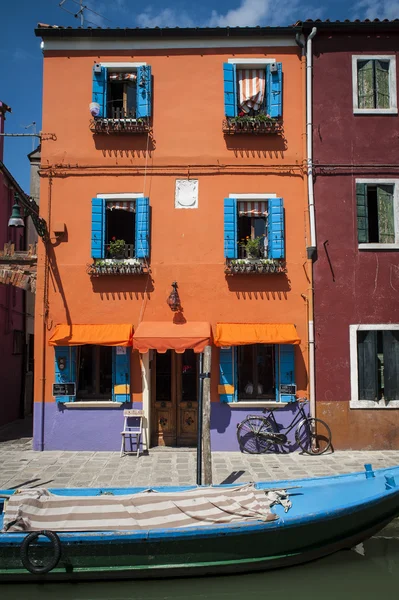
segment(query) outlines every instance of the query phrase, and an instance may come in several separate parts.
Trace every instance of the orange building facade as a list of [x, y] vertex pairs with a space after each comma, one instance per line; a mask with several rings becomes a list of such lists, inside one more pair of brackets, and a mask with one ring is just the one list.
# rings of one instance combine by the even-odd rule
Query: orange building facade
[[308, 328], [311, 279], [306, 252], [308, 222], [305, 163], [304, 68], [293, 28], [189, 30], [81, 30], [41, 27], [35, 33], [43, 39], [44, 65], [43, 121], [40, 210], [48, 225], [51, 239], [40, 247], [36, 303], [34, 448], [39, 449], [91, 450], [118, 450], [125, 407], [145, 410], [143, 445], [195, 446], [198, 420], [199, 354], [208, 343], [212, 348], [211, 391], [211, 438], [213, 450], [238, 450], [236, 426], [248, 412], [260, 412], [266, 406], [278, 406], [277, 421], [288, 422], [296, 409], [295, 396], [308, 394]]

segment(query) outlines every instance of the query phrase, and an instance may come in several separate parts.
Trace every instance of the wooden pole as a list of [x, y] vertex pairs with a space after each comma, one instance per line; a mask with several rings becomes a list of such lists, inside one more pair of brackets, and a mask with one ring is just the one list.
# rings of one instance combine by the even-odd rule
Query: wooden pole
[[210, 383], [211, 361], [211, 346], [206, 346], [204, 350], [203, 372], [204, 376], [203, 381], [203, 426], [202, 437], [203, 459], [203, 479], [205, 485], [212, 485], [212, 469], [211, 450], [210, 427], [210, 413], [211, 409], [210, 396]]

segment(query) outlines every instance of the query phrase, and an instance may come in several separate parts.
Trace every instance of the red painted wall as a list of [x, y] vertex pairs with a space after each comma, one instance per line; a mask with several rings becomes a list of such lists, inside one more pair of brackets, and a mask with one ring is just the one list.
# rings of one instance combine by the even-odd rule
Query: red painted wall
[[[398, 58], [399, 36], [390, 34], [374, 35], [319, 33], [314, 37], [314, 98], [313, 121], [314, 158], [316, 165], [315, 193], [317, 240], [317, 259], [314, 266], [316, 348], [316, 392], [318, 415], [331, 423], [336, 448], [399, 448], [399, 410], [349, 409], [350, 383], [349, 324], [372, 324], [399, 323], [399, 251], [370, 251], [358, 250], [355, 178], [399, 178], [398, 151], [399, 115], [354, 115], [352, 100], [352, 54], [395, 54], [398, 68]], [[322, 165], [335, 166], [332, 170]], [[374, 169], [373, 164], [382, 165]]]
[[[24, 327], [23, 306], [23, 291], [13, 286], [0, 284], [0, 350], [1, 354], [0, 367], [0, 426], [17, 419], [20, 415], [22, 365], [23, 355], [13, 355], [13, 330], [23, 331]], [[23, 233], [8, 228], [8, 220], [10, 216], [13, 202], [13, 191], [12, 184], [8, 177], [0, 170], [0, 249], [3, 249], [5, 243], [9, 241], [15, 243], [17, 249], [23, 249]]]

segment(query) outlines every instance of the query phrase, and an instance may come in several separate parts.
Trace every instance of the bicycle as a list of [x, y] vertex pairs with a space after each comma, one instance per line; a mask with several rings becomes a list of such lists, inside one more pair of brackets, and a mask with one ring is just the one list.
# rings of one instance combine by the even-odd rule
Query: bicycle
[[[261, 415], [248, 415], [242, 422], [237, 425], [237, 438], [241, 451], [253, 454], [265, 453], [269, 449], [272, 444], [279, 446], [288, 446], [292, 444], [288, 439], [287, 434], [297, 425], [295, 433], [295, 441], [302, 451], [311, 455], [319, 455], [325, 453], [331, 446], [331, 431], [328, 425], [320, 419], [307, 416], [304, 410], [304, 405], [309, 401], [306, 399], [298, 399], [299, 410], [293, 418], [290, 424], [286, 427], [280, 428], [276, 420], [272, 409], [268, 411], [264, 410], [265, 416]], [[281, 429], [285, 432], [281, 434]]]

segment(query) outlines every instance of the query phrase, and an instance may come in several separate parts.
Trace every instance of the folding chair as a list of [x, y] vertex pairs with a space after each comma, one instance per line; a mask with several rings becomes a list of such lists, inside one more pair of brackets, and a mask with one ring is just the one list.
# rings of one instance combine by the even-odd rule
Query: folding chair
[[[123, 410], [124, 417], [124, 421], [123, 430], [121, 433], [122, 439], [120, 457], [121, 457], [125, 454], [133, 453], [132, 438], [135, 437], [136, 441], [136, 449], [137, 457], [139, 457], [144, 414], [144, 410], [129, 409]], [[130, 439], [130, 452], [126, 451], [125, 441], [128, 436]], [[129, 424], [130, 420], [134, 421], [134, 424]]]

